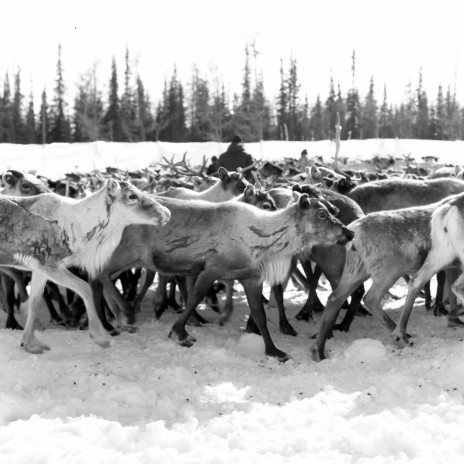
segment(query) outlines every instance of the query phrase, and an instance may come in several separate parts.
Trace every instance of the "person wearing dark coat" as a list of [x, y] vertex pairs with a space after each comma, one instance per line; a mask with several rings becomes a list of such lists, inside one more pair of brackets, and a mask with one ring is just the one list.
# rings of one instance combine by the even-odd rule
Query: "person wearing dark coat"
[[[237, 168], [244, 168], [254, 163], [254, 159], [250, 154], [245, 151], [244, 145], [241, 136], [235, 135], [232, 140], [226, 151], [219, 156], [218, 167], [223, 167], [229, 171], [237, 171]], [[249, 172], [248, 170], [245, 177], [248, 178]]]

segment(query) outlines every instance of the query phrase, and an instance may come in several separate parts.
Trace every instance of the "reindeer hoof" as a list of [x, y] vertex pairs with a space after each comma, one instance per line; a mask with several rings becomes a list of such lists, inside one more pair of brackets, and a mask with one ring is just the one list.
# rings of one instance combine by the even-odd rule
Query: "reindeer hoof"
[[25, 349], [28, 353], [35, 354], [42, 354], [45, 352], [50, 350], [50, 347], [42, 343], [37, 340], [33, 341], [35, 342], [28, 342], [24, 343], [24, 342], [21, 343], [21, 347]]
[[16, 330], [23, 330], [23, 327], [14, 319], [13, 321], [9, 321], [7, 320], [5, 328], [7, 329]]
[[174, 330], [171, 330], [169, 334], [169, 338], [175, 341], [181, 346], [187, 347], [191, 347], [196, 341], [196, 338], [188, 334], [186, 331], [182, 334], [180, 334]]
[[413, 338], [411, 335], [402, 333], [398, 331], [393, 331], [392, 333], [393, 339], [395, 343], [399, 348], [403, 348], [407, 346], [408, 346], [412, 347], [414, 343]]
[[448, 311], [445, 308], [443, 304], [444, 303], [436, 303], [433, 307], [433, 312], [434, 316], [439, 316], [448, 315]]
[[451, 328], [463, 328], [464, 326], [464, 322], [458, 317], [449, 317], [447, 326]]
[[308, 310], [304, 309], [303, 309], [295, 316], [297, 320], [301, 320], [308, 321], [313, 318], [310, 315]]
[[311, 357], [313, 361], [318, 362], [325, 360], [326, 358], [325, 354], [323, 350], [322, 351], [316, 346], [314, 346], [311, 350]]
[[298, 335], [294, 328], [287, 322], [287, 324], [284, 324], [280, 326], [280, 330], [283, 334], [296, 337]]
[[266, 352], [266, 355], [272, 357], [277, 358], [279, 362], [283, 363], [291, 359], [291, 357], [286, 353], [276, 348], [271, 352]]

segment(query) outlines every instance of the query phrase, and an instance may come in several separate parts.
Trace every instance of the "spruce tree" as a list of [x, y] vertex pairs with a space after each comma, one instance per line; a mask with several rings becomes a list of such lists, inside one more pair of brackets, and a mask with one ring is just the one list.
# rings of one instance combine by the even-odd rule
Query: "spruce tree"
[[56, 85], [54, 90], [53, 103], [50, 109], [51, 122], [50, 133], [50, 142], [66, 142], [70, 141], [70, 124], [66, 114], [66, 102], [65, 98], [66, 88], [64, 83], [62, 62], [61, 57], [61, 44], [59, 44], [58, 49], [57, 74]]
[[365, 99], [362, 115], [362, 138], [367, 139], [374, 138], [378, 138], [378, 111], [377, 100], [375, 99], [374, 84], [374, 80], [373, 75], [370, 80], [369, 87], [369, 91]]
[[45, 144], [50, 143], [49, 134], [51, 119], [47, 100], [47, 96], [45, 87], [42, 92], [41, 99], [41, 103], [40, 112], [38, 116], [39, 120], [37, 132], [38, 134], [38, 139], [41, 144]]
[[137, 112], [135, 98], [135, 93], [132, 87], [132, 72], [131, 68], [128, 48], [126, 46], [125, 59], [124, 88], [121, 100], [121, 122], [124, 141], [134, 141], [136, 125]]
[[352, 60], [352, 86], [348, 93], [346, 101], [346, 108], [345, 137], [353, 139], [359, 139], [361, 136], [361, 108], [358, 91], [356, 87], [355, 80], [356, 61], [355, 52], [353, 49]]
[[125, 140], [122, 128], [120, 103], [118, 91], [118, 82], [116, 62], [114, 57], [113, 57], [111, 69], [111, 76], [109, 90], [109, 99], [107, 111], [103, 119], [105, 138], [110, 141], [120, 142]]
[[15, 76], [14, 85], [14, 92], [12, 113], [13, 123], [14, 137], [15, 143], [25, 143], [25, 128], [23, 116], [23, 99], [24, 97], [21, 92], [21, 83], [20, 70], [18, 69]]
[[30, 92], [28, 107], [25, 120], [25, 143], [30, 144], [35, 144], [38, 140], [36, 130], [36, 123], [34, 105], [34, 98], [32, 90], [32, 84], [31, 87], [31, 94]]
[[15, 136], [13, 112], [13, 104], [10, 85], [9, 76], [6, 72], [3, 88], [3, 94], [0, 100], [0, 141], [4, 143], [16, 143]]
[[322, 105], [319, 93], [318, 93], [314, 107], [311, 109], [310, 124], [310, 129], [311, 133], [310, 140], [322, 140], [328, 137], [324, 129], [324, 117]]

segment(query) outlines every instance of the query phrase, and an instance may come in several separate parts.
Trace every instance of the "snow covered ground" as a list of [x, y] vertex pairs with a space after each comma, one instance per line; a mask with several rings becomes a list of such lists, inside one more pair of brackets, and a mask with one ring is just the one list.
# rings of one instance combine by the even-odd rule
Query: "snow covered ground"
[[[400, 350], [393, 345], [386, 330], [372, 317], [358, 317], [347, 334], [338, 333], [327, 345], [331, 358], [320, 363], [313, 362], [309, 357], [310, 336], [317, 332], [319, 315], [314, 322], [297, 321], [294, 317], [305, 301], [305, 293], [290, 285], [286, 295], [288, 317], [300, 335], [295, 338], [279, 334], [275, 307], [268, 309], [270, 332], [277, 346], [290, 354], [293, 360], [283, 364], [265, 357], [261, 337], [243, 332], [248, 312], [241, 287], [236, 284], [235, 309], [231, 322], [224, 328], [214, 322], [217, 317], [209, 308], [201, 313], [212, 322], [202, 327], [188, 327], [198, 341], [191, 349], [178, 346], [166, 336], [176, 316], [168, 311], [156, 322], [151, 309], [152, 293], [148, 294], [138, 321], [139, 333], [116, 336], [112, 348], [102, 350], [83, 332], [49, 326], [46, 311], [40, 312], [43, 329], [37, 336], [52, 348], [44, 355], [31, 355], [20, 349], [21, 332], [0, 329], [0, 462], [5, 464], [80, 463], [209, 463], [213, 464], [232, 463], [462, 463], [464, 454], [464, 331], [446, 328], [446, 319], [435, 317], [424, 309], [422, 300], [418, 300], [410, 322], [409, 332], [415, 335], [415, 346]], [[396, 320], [402, 300], [388, 299], [385, 306]], [[391, 292], [404, 296], [406, 286], [400, 281]], [[327, 289], [320, 289], [322, 302], [328, 295]], [[0, 312], [0, 326], [4, 328], [5, 316]]]
[[[176, 143], [162, 142], [116, 143], [98, 141], [89, 143], [56, 143], [45, 145], [36, 145], [0, 144], [0, 173], [11, 168], [15, 169], [32, 170], [53, 180], [61, 179], [66, 173], [75, 172], [87, 173], [97, 169], [103, 171], [108, 167], [116, 167], [122, 170], [134, 170], [144, 168], [154, 163], [161, 162], [163, 156], [180, 162], [185, 152], [187, 161], [193, 166], [201, 165], [204, 156], [209, 161], [213, 155], [217, 156], [226, 150], [228, 143], [209, 142], [201, 143]], [[349, 140], [341, 142], [340, 157], [349, 158], [350, 162], [371, 160], [375, 156], [386, 156], [391, 155], [403, 160], [403, 155], [408, 155], [419, 163], [423, 163], [422, 156], [438, 156], [440, 163], [463, 164], [464, 141], [442, 141], [407, 139], [369, 139], [367, 140]], [[322, 156], [324, 162], [331, 163], [335, 152], [335, 142], [330, 140], [320, 141], [268, 141], [245, 144], [246, 149], [256, 160], [271, 161], [282, 161], [285, 157], [298, 159], [302, 150], [307, 148], [309, 157]]]

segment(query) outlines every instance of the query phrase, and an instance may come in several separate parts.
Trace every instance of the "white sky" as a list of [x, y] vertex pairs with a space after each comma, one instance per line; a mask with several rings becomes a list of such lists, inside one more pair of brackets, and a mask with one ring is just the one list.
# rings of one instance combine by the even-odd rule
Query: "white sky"
[[454, 85], [456, 75], [459, 101], [464, 100], [464, 0], [421, 1], [411, 0], [334, 0], [330, 1], [296, 0], [277, 1], [165, 0], [0, 0], [0, 85], [7, 70], [12, 75], [18, 66], [22, 69], [23, 94], [29, 94], [29, 80], [33, 81], [36, 99], [45, 84], [50, 95], [55, 81], [58, 43], [62, 43], [62, 58], [68, 95], [73, 93], [79, 76], [97, 61], [101, 87], [106, 89], [110, 74], [112, 56], [116, 57], [121, 87], [126, 44], [153, 101], [160, 97], [164, 78], [170, 79], [175, 62], [182, 84], [188, 84], [194, 62], [204, 74], [217, 67], [228, 88], [238, 93], [243, 72], [245, 44], [254, 40], [260, 53], [258, 67], [263, 70], [266, 94], [272, 99], [278, 92], [280, 60], [284, 59], [284, 68], [288, 69], [290, 55], [296, 56], [302, 97], [307, 94], [311, 105], [319, 92], [324, 101], [328, 95], [330, 72], [345, 94], [351, 84], [351, 55], [354, 48], [357, 56], [357, 87], [362, 97], [367, 93], [370, 76], [374, 76], [377, 98], [381, 102], [385, 82], [390, 102], [403, 100], [408, 81], [416, 87], [420, 66], [429, 99], [435, 99], [439, 82]]

